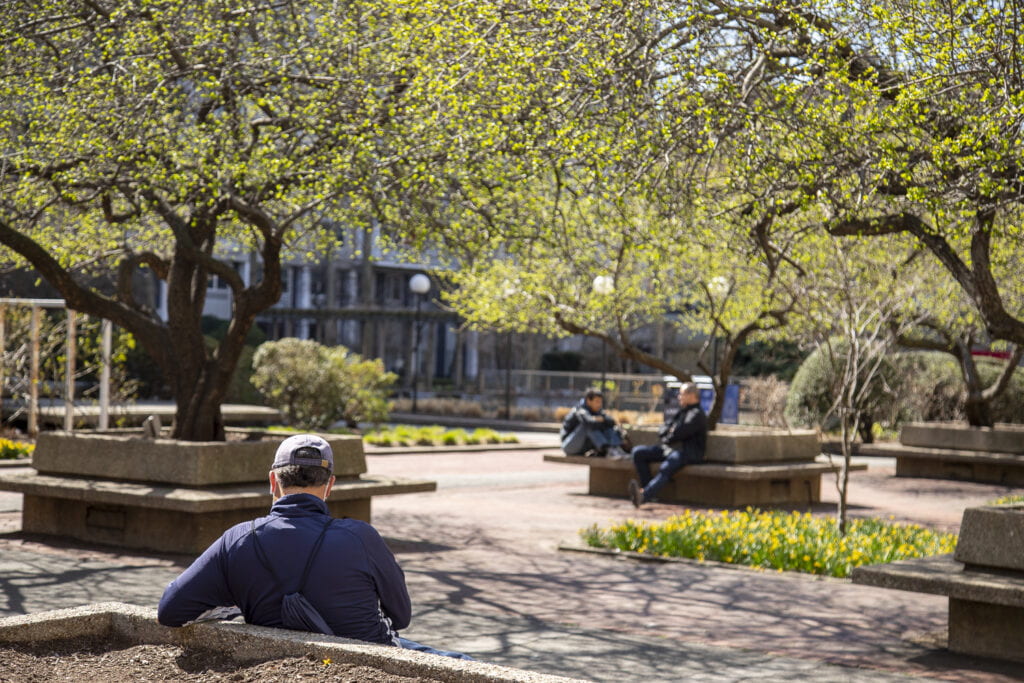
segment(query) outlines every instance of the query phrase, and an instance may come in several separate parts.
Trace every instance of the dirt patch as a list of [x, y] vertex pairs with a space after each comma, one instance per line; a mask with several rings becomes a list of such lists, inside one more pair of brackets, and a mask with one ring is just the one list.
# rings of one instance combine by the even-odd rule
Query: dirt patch
[[282, 682], [308, 678], [320, 681], [387, 683], [427, 683], [437, 680], [391, 674], [372, 667], [320, 659], [313, 656], [277, 658], [255, 663], [237, 664], [221, 654], [209, 651], [187, 650], [175, 645], [132, 644], [93, 639], [75, 639], [51, 644], [0, 648], [0, 683], [69, 680], [108, 682], [163, 681], [231, 681], [247, 683]]

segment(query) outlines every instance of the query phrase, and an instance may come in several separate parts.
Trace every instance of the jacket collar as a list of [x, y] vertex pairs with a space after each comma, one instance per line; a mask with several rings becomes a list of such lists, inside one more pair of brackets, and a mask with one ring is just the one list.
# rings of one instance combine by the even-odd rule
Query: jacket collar
[[306, 493], [294, 493], [282, 497], [273, 503], [270, 513], [285, 516], [304, 516], [312, 514], [330, 514], [325, 501], [314, 495]]

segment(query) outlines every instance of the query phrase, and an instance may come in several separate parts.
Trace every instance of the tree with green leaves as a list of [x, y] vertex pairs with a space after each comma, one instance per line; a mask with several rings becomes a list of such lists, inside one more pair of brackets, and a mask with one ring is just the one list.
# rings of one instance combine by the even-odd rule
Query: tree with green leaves
[[750, 210], [761, 215], [814, 211], [823, 215], [822, 225], [833, 235], [868, 239], [888, 235], [908, 235], [930, 251], [979, 312], [989, 337], [1019, 345], [1024, 339], [1024, 319], [1013, 267], [1022, 238], [1024, 147], [1020, 122], [1024, 108], [1019, 26], [1024, 10], [1016, 1], [940, 3], [929, 0], [843, 0], [827, 3], [764, 3], [752, 7], [719, 2], [697, 3], [710, 12], [676, 30], [712, 36], [697, 26], [708, 20], [733, 39], [717, 48], [734, 56], [733, 62], [705, 69], [707, 81], [715, 83], [718, 105], [705, 117], [717, 143], [713, 154], [727, 153], [738, 189], [754, 185], [765, 190], [749, 199]]
[[[13, 0], [0, 7], [0, 259], [34, 269], [61, 293], [70, 308], [108, 319], [130, 332], [163, 370], [176, 402], [173, 436], [191, 441], [224, 438], [220, 405], [254, 319], [280, 298], [282, 258], [330, 252], [338, 237], [331, 225], [403, 227], [403, 204], [411, 194], [425, 203], [443, 203], [460, 177], [484, 187], [492, 150], [504, 150], [511, 160], [550, 127], [534, 113], [572, 96], [557, 87], [569, 81], [568, 62], [587, 64], [583, 33], [606, 45], [608, 35], [593, 31], [615, 8], [591, 20], [588, 7], [569, 5], [559, 13], [491, 3], [455, 5], [445, 2], [262, 0], [242, 5], [224, 0]], [[233, 305], [228, 331], [212, 350], [204, 345], [200, 325], [208, 283], [215, 276], [230, 286]], [[131, 280], [140, 269], [166, 283], [166, 321], [138, 297]], [[258, 275], [246, 283], [227, 258], [231, 250], [254, 254], [260, 264]], [[105, 275], [105, 286], [90, 285], [96, 274]]]
[[[897, 337], [898, 344], [905, 348], [942, 352], [952, 358], [959, 369], [964, 391], [964, 417], [972, 427], [994, 427], [993, 403], [1010, 388], [1013, 375], [1024, 356], [1024, 346], [1010, 344], [1001, 363], [1001, 368], [987, 383], [974, 352], [979, 344], [989, 342], [978, 312], [957, 285], [933, 264], [917, 263], [919, 272], [929, 283], [913, 300], [905, 301], [906, 317], [916, 323], [908, 328], [904, 327]], [[925, 261], [926, 254], [918, 254], [915, 262]], [[1017, 287], [1008, 282], [1005, 290], [1010, 291]]]

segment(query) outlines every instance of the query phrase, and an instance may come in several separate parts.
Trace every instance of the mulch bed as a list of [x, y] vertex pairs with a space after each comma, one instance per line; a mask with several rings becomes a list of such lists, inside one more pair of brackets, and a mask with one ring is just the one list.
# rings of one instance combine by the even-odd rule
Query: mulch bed
[[176, 645], [118, 643], [106, 640], [81, 638], [39, 645], [0, 647], [0, 683], [65, 680], [115, 682], [158, 681], [199, 681], [282, 682], [303, 679], [343, 682], [398, 683], [428, 682], [436, 680], [390, 674], [371, 667], [341, 662], [325, 661], [312, 656], [278, 658], [256, 663], [236, 664], [219, 652], [186, 650]]

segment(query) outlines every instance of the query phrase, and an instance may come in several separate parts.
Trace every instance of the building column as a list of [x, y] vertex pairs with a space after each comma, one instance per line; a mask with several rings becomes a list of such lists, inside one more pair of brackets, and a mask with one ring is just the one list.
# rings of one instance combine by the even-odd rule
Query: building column
[[479, 376], [479, 332], [475, 330], [468, 330], [465, 334], [465, 360], [464, 364], [465, 380], [467, 383], [476, 381]]

